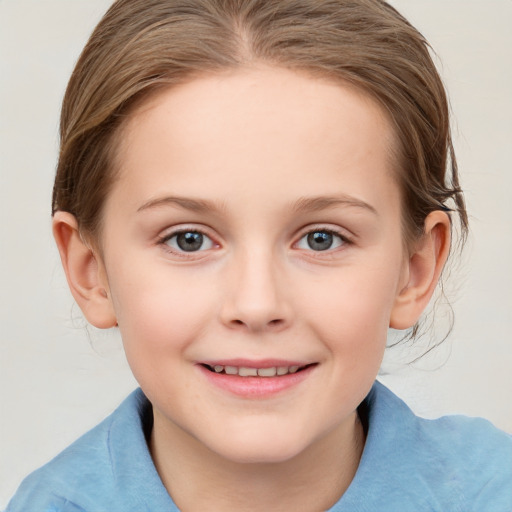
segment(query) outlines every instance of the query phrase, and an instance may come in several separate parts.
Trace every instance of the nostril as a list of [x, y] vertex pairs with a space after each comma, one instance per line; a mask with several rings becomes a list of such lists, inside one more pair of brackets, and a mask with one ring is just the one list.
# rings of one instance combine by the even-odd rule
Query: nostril
[[[266, 323], [267, 327], [274, 328], [279, 327], [284, 323], [284, 319], [273, 319], [275, 320], [271, 320]], [[233, 319], [231, 323], [234, 326], [246, 326], [250, 327], [250, 325], [243, 321], [239, 319]], [[262, 327], [265, 325], [264, 323], [260, 326]]]
[[261, 314], [248, 314], [244, 317], [243, 315], [232, 315], [232, 317], [223, 322], [227, 327], [236, 330], [261, 331], [269, 331], [276, 332], [285, 328], [288, 323], [286, 318]]

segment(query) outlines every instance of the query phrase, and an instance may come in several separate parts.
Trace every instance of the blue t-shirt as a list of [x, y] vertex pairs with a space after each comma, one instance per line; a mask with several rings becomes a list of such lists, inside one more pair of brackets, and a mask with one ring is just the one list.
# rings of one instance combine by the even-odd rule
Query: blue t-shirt
[[[377, 381], [358, 411], [368, 429], [363, 455], [354, 480], [331, 512], [413, 512], [430, 511], [457, 512], [512, 512], [512, 437], [498, 430], [485, 420], [456, 416], [430, 420], [419, 418], [397, 397]], [[163, 485], [153, 464], [146, 441], [151, 429], [152, 419], [151, 405], [140, 389], [133, 392], [112, 415], [78, 440], [50, 462], [26, 478], [7, 508], [6, 512], [173, 512], [178, 510]]]

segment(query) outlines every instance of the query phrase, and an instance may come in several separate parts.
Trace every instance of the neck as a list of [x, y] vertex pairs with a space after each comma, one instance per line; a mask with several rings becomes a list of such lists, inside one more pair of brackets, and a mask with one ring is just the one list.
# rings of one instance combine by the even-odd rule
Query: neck
[[150, 448], [155, 465], [164, 485], [180, 510], [185, 512], [203, 510], [211, 512], [234, 510], [248, 512], [265, 510], [271, 512], [295, 510], [326, 510], [333, 506], [348, 488], [356, 472], [364, 445], [364, 430], [355, 411], [343, 424], [309, 446], [303, 451], [291, 459], [276, 463], [240, 463], [227, 460], [210, 450], [178, 427], [160, 428], [157, 414], [151, 438]]

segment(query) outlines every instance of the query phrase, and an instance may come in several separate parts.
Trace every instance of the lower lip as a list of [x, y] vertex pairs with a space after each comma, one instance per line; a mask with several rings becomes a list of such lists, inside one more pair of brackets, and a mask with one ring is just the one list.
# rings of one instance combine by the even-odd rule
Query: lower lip
[[211, 383], [217, 387], [234, 395], [246, 398], [266, 398], [274, 396], [298, 385], [310, 376], [316, 365], [310, 366], [296, 373], [273, 377], [242, 377], [238, 375], [230, 375], [212, 372], [201, 365], [197, 365], [199, 369], [208, 380]]

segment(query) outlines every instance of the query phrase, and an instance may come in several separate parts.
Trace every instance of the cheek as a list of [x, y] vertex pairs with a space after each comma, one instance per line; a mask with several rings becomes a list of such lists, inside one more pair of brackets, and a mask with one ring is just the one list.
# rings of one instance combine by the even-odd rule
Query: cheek
[[164, 272], [156, 270], [143, 270], [151, 267], [138, 266], [136, 275], [128, 273], [126, 268], [118, 267], [110, 279], [112, 298], [128, 360], [135, 374], [135, 366], [149, 364], [156, 366], [158, 362], [181, 353], [205, 331], [208, 323], [214, 314], [212, 308], [216, 301], [213, 288], [204, 287], [201, 277], [173, 271], [168, 268]]
[[344, 355], [343, 364], [354, 364], [358, 359], [379, 360], [385, 347], [391, 312], [395, 300], [398, 272], [394, 273], [376, 266], [363, 269], [360, 273], [348, 269], [346, 273], [331, 280], [320, 294], [318, 287], [305, 296], [307, 300], [304, 309], [319, 337], [325, 339], [330, 351]]

